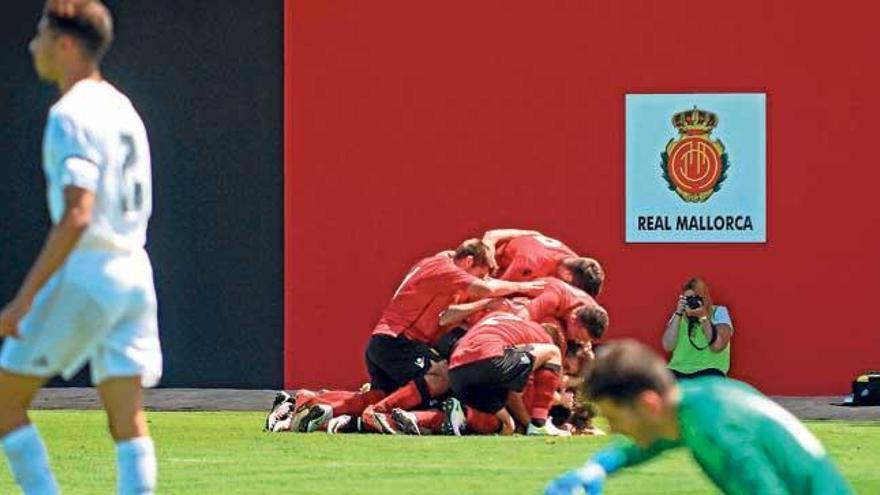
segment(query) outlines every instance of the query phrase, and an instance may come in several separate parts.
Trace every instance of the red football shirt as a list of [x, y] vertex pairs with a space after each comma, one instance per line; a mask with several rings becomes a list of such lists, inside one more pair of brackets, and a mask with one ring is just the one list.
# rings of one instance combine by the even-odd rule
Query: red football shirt
[[553, 344], [550, 336], [539, 324], [508, 313], [492, 313], [468, 331], [458, 343], [451, 357], [449, 367], [450, 369], [480, 360], [503, 356], [505, 349], [521, 345], [534, 344]]
[[375, 328], [373, 334], [396, 336], [402, 334], [408, 338], [429, 344], [440, 336], [439, 314], [455, 302], [458, 295], [477, 279], [472, 275], [455, 265], [449, 253], [442, 253], [422, 260], [415, 265], [406, 276], [398, 288]]
[[544, 290], [528, 304], [527, 308], [530, 318], [537, 322], [555, 322], [554, 320], [564, 322], [564, 330], [567, 339], [584, 342], [591, 340], [588, 332], [575, 323], [574, 309], [581, 306], [596, 307], [598, 304], [593, 297], [581, 290], [559, 279], [549, 277], [542, 279], [547, 284]]
[[496, 247], [496, 261], [499, 267], [500, 279], [511, 281], [521, 281], [532, 280], [542, 277], [555, 276], [559, 262], [566, 258], [578, 256], [573, 251], [558, 240], [539, 235], [529, 235], [514, 238]]

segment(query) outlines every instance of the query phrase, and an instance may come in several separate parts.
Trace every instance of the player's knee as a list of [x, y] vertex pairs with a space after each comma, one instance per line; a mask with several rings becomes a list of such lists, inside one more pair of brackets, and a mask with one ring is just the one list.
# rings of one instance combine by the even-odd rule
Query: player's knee
[[544, 358], [541, 360], [547, 363], [561, 364], [561, 351], [557, 346], [553, 345], [545, 345], [540, 348], [541, 356]]
[[2, 400], [0, 403], [0, 437], [4, 436], [10, 432], [28, 423], [27, 410], [27, 404], [21, 401], [9, 400]]
[[440, 361], [432, 361], [431, 366], [428, 372], [429, 375], [439, 375], [448, 376], [448, 365], [446, 360], [442, 360]]
[[549, 354], [550, 352], [550, 357], [548, 361], [553, 364], [557, 365], [561, 364], [562, 355], [560, 349], [555, 345], [550, 347]]
[[27, 405], [17, 401], [8, 401], [4, 400], [0, 402], [0, 438], [20, 427], [28, 424], [27, 409]]
[[29, 423], [26, 411], [9, 411], [3, 410], [0, 414], [0, 438], [4, 437], [9, 433]]
[[108, 430], [113, 439], [117, 442], [137, 437], [136, 433], [136, 429], [132, 423], [127, 423], [123, 421], [118, 421], [110, 420], [108, 423]]
[[435, 397], [443, 394], [447, 392], [449, 388], [449, 384], [448, 373], [431, 374], [425, 375], [425, 381], [432, 397]]
[[560, 365], [562, 362], [560, 349], [554, 345], [542, 345], [534, 347], [531, 351], [531, 353], [534, 358], [533, 369], [537, 369], [546, 366], [547, 364]]
[[148, 436], [145, 417], [142, 412], [138, 412], [132, 415], [116, 416], [108, 415], [108, 430], [115, 441], [122, 441], [134, 438]]

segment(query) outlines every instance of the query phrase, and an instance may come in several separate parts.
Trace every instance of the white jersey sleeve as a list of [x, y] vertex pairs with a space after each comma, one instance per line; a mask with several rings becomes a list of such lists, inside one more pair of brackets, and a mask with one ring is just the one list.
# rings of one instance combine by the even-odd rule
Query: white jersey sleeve
[[97, 189], [100, 172], [97, 164], [101, 162], [101, 156], [98, 149], [90, 143], [83, 128], [77, 126], [73, 120], [64, 115], [56, 113], [50, 113], [46, 131], [46, 138], [54, 147], [53, 159], [58, 163], [46, 164], [47, 168], [59, 171], [58, 178], [61, 185], [66, 186], [71, 185], [83, 188], [93, 192]]
[[53, 222], [57, 223], [64, 214], [64, 189], [69, 186], [85, 189], [96, 194], [92, 222], [80, 242], [80, 247], [91, 244], [129, 250], [145, 245], [147, 224], [152, 208], [151, 170], [149, 146], [144, 125], [128, 99], [108, 82], [85, 80], [76, 84], [50, 110], [44, 137], [43, 153], [44, 169], [47, 178], [49, 210]]
[[71, 157], [64, 160], [62, 166], [61, 183], [65, 186], [75, 186], [92, 192], [96, 192], [99, 186], [100, 174], [100, 170], [94, 162], [89, 160], [77, 157]]
[[725, 324], [729, 326], [733, 331], [733, 323], [728, 309], [726, 306], [716, 305], [713, 317], [713, 322], [716, 324]]

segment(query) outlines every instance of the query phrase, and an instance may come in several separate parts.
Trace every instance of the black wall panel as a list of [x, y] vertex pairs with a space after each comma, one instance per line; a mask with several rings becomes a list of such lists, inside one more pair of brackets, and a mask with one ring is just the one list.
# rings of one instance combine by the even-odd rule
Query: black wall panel
[[[163, 386], [260, 388], [281, 387], [283, 368], [283, 31], [282, 0], [222, 1], [107, 1], [116, 18], [117, 39], [104, 64], [105, 76], [129, 95], [145, 121], [151, 141], [154, 170], [154, 209], [148, 246], [153, 261], [160, 304], [160, 324], [165, 360]], [[41, 12], [41, 2], [9, 2], [0, 18], [0, 35], [4, 48], [0, 53], [0, 175], [0, 300], [8, 302], [36, 255], [48, 227], [39, 151], [46, 112], [56, 96], [55, 88], [37, 83], [26, 47]], [[88, 376], [82, 373], [70, 383], [85, 384]]]

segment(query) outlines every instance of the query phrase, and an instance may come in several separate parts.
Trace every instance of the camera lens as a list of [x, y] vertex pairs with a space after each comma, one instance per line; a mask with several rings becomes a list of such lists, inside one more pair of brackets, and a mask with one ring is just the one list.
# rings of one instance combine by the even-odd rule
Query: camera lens
[[702, 306], [702, 297], [695, 295], [691, 295], [686, 297], [686, 305], [691, 309], [697, 309]]

